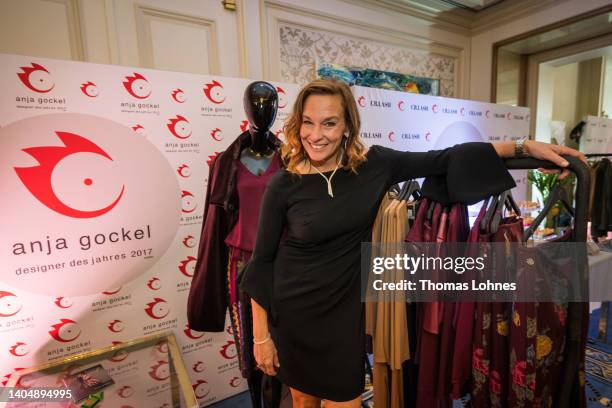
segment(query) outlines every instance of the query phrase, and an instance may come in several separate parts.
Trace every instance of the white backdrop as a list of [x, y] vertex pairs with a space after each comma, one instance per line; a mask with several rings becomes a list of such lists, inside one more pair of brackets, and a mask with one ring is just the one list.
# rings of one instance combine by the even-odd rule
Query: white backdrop
[[[528, 135], [529, 123], [529, 109], [488, 103], [408, 93], [364, 87], [354, 87], [353, 91], [359, 108], [362, 122], [361, 136], [367, 144], [378, 144], [399, 150], [422, 151], [445, 148], [460, 143], [476, 141], [492, 142], [518, 139]], [[517, 201], [525, 199], [527, 180], [526, 171], [511, 171], [518, 186], [512, 190]]]
[[[241, 378], [229, 324], [226, 333], [196, 333], [187, 326], [186, 303], [196, 258], [210, 158], [227, 147], [248, 126], [241, 101], [247, 80], [0, 54], [0, 192], [1, 197], [0, 274], [0, 379], [5, 383], [13, 372], [22, 368], [161, 331], [172, 330], [177, 338], [201, 407], [246, 389], [246, 382]], [[278, 134], [297, 90], [295, 85], [277, 84], [281, 105], [273, 131]], [[110, 407], [145, 401], [146, 395], [120, 393], [106, 398]]]
[[580, 150], [585, 153], [612, 153], [612, 119], [600, 117], [587, 116], [585, 120], [586, 124], [580, 140]]

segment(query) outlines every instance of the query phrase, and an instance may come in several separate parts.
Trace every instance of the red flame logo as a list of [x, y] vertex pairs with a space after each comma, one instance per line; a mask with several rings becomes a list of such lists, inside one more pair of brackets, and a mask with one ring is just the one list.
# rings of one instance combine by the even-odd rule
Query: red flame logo
[[177, 138], [182, 139], [186, 139], [190, 137], [192, 133], [189, 121], [184, 117], [180, 115], [176, 115], [175, 118], [170, 119], [168, 124], [166, 125], [172, 134]]
[[242, 380], [238, 377], [234, 377], [230, 380], [229, 385], [235, 388], [241, 385], [242, 384]]
[[279, 109], [282, 109], [286, 107], [286, 93], [283, 88], [282, 88], [278, 86], [276, 88], [278, 95], [278, 105]]
[[401, 111], [404, 111], [404, 103], [405, 105], [404, 101], [399, 101], [397, 107], [398, 105], [398, 109]]
[[125, 385], [127, 386], [123, 386], [117, 390], [117, 395], [122, 398], [127, 398], [133, 395], [134, 393], [133, 387]]
[[190, 328], [189, 324], [186, 324], [186, 326], [183, 332], [184, 332], [187, 337], [191, 339], [196, 340], [204, 336], [204, 332], [199, 332], [195, 331]]
[[[17, 357], [21, 357], [26, 355], [30, 352], [29, 351], [27, 347], [27, 344], [22, 342], [18, 342], [11, 346], [11, 347], [9, 351], [10, 353]], [[21, 347], [24, 346], [26, 347]]]
[[111, 332], [118, 333], [124, 330], [124, 325], [122, 321], [120, 320], [114, 320], [108, 324], [108, 328]]
[[[115, 352], [112, 357], [108, 359], [109, 361], [116, 362], [120, 362], [124, 360], [128, 357], [129, 353], [124, 349], [122, 349]], [[113, 346], [117, 346], [123, 343], [124, 342], [118, 341], [113, 341], [112, 344]]]
[[155, 319], [162, 319], [167, 316], [170, 312], [170, 310], [167, 303], [164, 299], [155, 297], [153, 302], [147, 303], [147, 308], [145, 308], [145, 312], [151, 317]]
[[194, 372], [199, 373], [204, 371], [205, 370], [205, 366], [203, 362], [201, 361], [196, 361], [198, 362], [194, 363], [192, 367]]
[[186, 248], [193, 248], [195, 245], [194, 237], [191, 235], [189, 235], [185, 237], [182, 242]]
[[220, 128], [214, 128], [213, 130], [212, 128], [210, 135], [213, 139], [217, 141], [223, 141], [222, 132]]
[[134, 72], [132, 76], [126, 76], [123, 84], [127, 92], [134, 97], [138, 99], [144, 99], [150, 96], [151, 92], [150, 85], [148, 81], [145, 77], [138, 73]]
[[[89, 140], [73, 133], [56, 131], [57, 135], [65, 146], [55, 146], [33, 147], [21, 150], [38, 160], [39, 166], [24, 168], [15, 168], [16, 173], [24, 185], [36, 199], [49, 208], [63, 215], [75, 218], [93, 218], [104, 214], [113, 209], [122, 197], [125, 186], [123, 186], [117, 198], [108, 206], [98, 210], [90, 211], [82, 211], [68, 206], [59, 199], [53, 190], [51, 182], [51, 176], [58, 163], [69, 155], [85, 152], [97, 154], [113, 161], [110, 156], [98, 146]], [[83, 182], [88, 186], [93, 183], [92, 179], [86, 178]]]
[[237, 354], [236, 353], [235, 341], [227, 341], [227, 343], [221, 347], [220, 353], [224, 358], [229, 360], [235, 358]]
[[63, 309], [65, 309], [70, 308], [73, 304], [71, 300], [67, 298], [63, 297], [57, 297], [54, 303], [59, 307]]
[[206, 397], [210, 392], [210, 387], [206, 380], [199, 380], [194, 384], [192, 386], [197, 399], [202, 399]]
[[81, 333], [81, 331], [76, 322], [70, 319], [60, 319], [60, 323], [50, 326], [54, 329], [48, 332], [54, 339], [60, 342], [69, 342], [73, 341], [78, 338]]
[[212, 103], [219, 104], [223, 103], [226, 99], [223, 93], [223, 87], [218, 81], [214, 80], [210, 83], [207, 83], [203, 89], [205, 95]]
[[430, 132], [426, 132], [425, 136], [425, 140], [427, 141], [431, 141], [430, 140], [431, 133]]
[[437, 104], [433, 104], [432, 107], [432, 111], [433, 113], [437, 113], [438, 106]]
[[161, 287], [161, 281], [159, 278], [155, 277], [154, 277], [148, 281], [147, 284], [148, 287], [153, 290], [159, 290]]
[[187, 258], [186, 258], [180, 262], [178, 267], [181, 273], [186, 276], [191, 278], [193, 275], [195, 267], [196, 258], [192, 256], [187, 256]]
[[83, 93], [87, 96], [93, 98], [98, 96], [99, 92], [96, 84], [90, 81], [87, 82], [82, 84], [81, 84], [80, 88]]
[[392, 143], [394, 140], [395, 133], [392, 130], [390, 133], [389, 131], [388, 138]]
[[364, 107], [366, 106], [366, 101], [364, 96], [360, 96], [357, 101], [359, 105], [359, 106]]
[[54, 83], [48, 70], [40, 64], [32, 63], [30, 67], [19, 67], [24, 72], [16, 73], [24, 85], [33, 91], [40, 93], [46, 93], [50, 91], [54, 88]]
[[464, 109], [465, 111], [464, 107], [461, 107], [460, 110], [460, 115], [463, 116], [464, 116]]
[[121, 289], [121, 285], [120, 287], [107, 290], [107, 291], [102, 292], [102, 294], [107, 295], [112, 295], [118, 293]]
[[248, 120], [243, 120], [241, 123], [240, 128], [241, 132], [243, 132], [247, 131], [249, 123]]
[[185, 213], [190, 213], [194, 211], [196, 209], [197, 205], [195, 198], [192, 193], [188, 192], [190, 191], [183, 190], [181, 194], [182, 202], [182, 212]]
[[207, 162], [206, 162], [208, 166], [210, 166], [212, 162], [220, 153], [221, 152], [214, 152], [214, 154], [213, 155], [209, 155], [208, 158]]
[[180, 176], [184, 178], [188, 178], [191, 174], [191, 171], [188, 165], [186, 164], [182, 164], [181, 166], [177, 168], [177, 171]]
[[10, 317], [16, 315], [22, 308], [22, 304], [18, 301], [17, 296], [10, 292], [4, 291], [0, 291], [0, 317]]
[[486, 110], [485, 115], [486, 118], [490, 118], [490, 110]]
[[152, 366], [149, 372], [150, 377], [156, 380], [161, 381], [167, 380], [170, 376], [169, 365], [167, 361], [163, 360], [159, 360], [156, 364]]
[[176, 88], [172, 93], [172, 98], [178, 103], [183, 103], [186, 101], [184, 93], [182, 89]]
[[162, 340], [161, 340], [155, 346], [158, 353], [163, 354], [167, 354], [169, 349], [168, 348], [168, 344], [166, 341]]
[[131, 127], [132, 130], [140, 135], [144, 136], [146, 135], [145, 130], [145, 129], [142, 125], [138, 124], [135, 125]]

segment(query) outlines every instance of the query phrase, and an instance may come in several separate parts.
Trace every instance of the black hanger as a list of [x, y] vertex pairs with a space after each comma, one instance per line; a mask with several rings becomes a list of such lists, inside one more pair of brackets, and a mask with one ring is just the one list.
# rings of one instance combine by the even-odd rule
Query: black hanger
[[533, 234], [539, 225], [545, 218], [546, 216], [555, 205], [556, 203], [560, 201], [573, 218], [575, 215], [574, 209], [568, 196], [567, 192], [559, 182], [557, 182], [551, 191], [548, 199], [541, 211], [529, 227], [524, 233], [523, 237], [523, 241], [527, 241]]
[[398, 196], [398, 200], [403, 200], [408, 201], [412, 195], [417, 201], [420, 197], [420, 186], [418, 182], [414, 180], [406, 182], [403, 187]]

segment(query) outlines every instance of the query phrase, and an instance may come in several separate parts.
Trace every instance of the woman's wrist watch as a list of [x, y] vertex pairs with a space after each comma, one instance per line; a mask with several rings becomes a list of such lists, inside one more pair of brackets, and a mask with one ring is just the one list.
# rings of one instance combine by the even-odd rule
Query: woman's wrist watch
[[514, 155], [516, 158], [525, 157], [527, 156], [527, 151], [525, 147], [525, 142], [529, 139], [525, 138], [523, 138], [515, 141], [514, 151]]

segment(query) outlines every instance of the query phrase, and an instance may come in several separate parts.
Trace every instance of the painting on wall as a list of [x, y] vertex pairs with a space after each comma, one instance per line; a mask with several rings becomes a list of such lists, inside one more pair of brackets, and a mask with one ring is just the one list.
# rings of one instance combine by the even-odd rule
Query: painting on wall
[[331, 78], [353, 85], [415, 93], [434, 96], [440, 96], [440, 82], [438, 79], [428, 78], [393, 72], [366, 68], [352, 67], [347, 67], [339, 64], [323, 62], [317, 62], [316, 73], [318, 78]]

